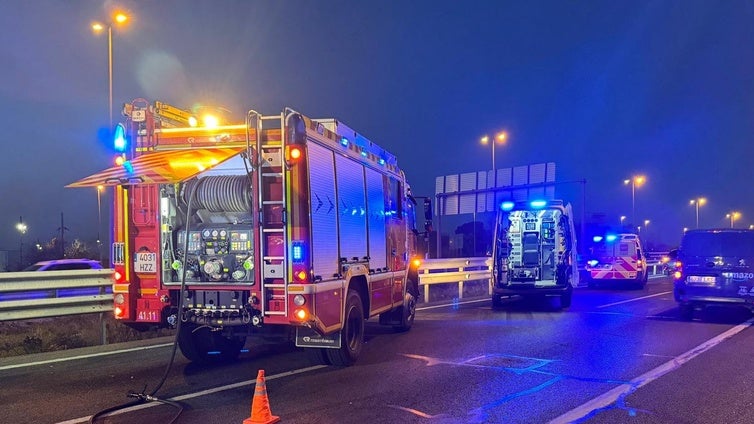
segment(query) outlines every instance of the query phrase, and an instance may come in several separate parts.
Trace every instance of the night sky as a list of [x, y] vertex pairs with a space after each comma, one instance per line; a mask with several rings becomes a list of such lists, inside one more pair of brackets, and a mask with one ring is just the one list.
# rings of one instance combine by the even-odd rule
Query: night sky
[[[417, 195], [433, 195], [436, 176], [491, 169], [491, 149], [478, 143], [481, 136], [505, 129], [509, 134], [508, 144], [496, 148], [497, 168], [555, 161], [558, 181], [586, 179], [586, 214], [602, 213], [612, 223], [631, 213], [631, 190], [622, 180], [641, 173], [649, 181], [636, 190], [636, 221], [650, 220], [649, 238], [677, 245], [683, 227], [695, 227], [695, 210], [688, 200], [704, 195], [709, 202], [700, 208], [701, 227], [729, 227], [725, 214], [734, 210], [743, 214], [736, 227], [754, 225], [754, 18], [754, 1], [654, 1], [190, 1], [117, 2], [132, 17], [124, 27], [114, 27], [114, 110], [137, 97], [164, 101], [186, 109], [197, 103], [222, 106], [241, 118], [248, 109], [275, 115], [287, 106], [315, 118], [335, 117], [397, 156]], [[63, 212], [67, 239], [96, 240], [97, 198], [96, 189], [67, 189], [63, 186], [110, 166], [113, 154], [98, 134], [108, 126], [108, 90], [107, 35], [94, 35], [89, 27], [94, 20], [108, 21], [112, 2], [69, 0], [5, 0], [0, 3], [0, 107], [0, 173], [0, 250], [18, 250], [20, 236], [15, 226], [21, 216], [28, 227], [24, 246], [56, 236]], [[581, 185], [558, 185], [558, 196], [581, 208]], [[102, 233], [107, 234], [111, 194], [102, 195]]]

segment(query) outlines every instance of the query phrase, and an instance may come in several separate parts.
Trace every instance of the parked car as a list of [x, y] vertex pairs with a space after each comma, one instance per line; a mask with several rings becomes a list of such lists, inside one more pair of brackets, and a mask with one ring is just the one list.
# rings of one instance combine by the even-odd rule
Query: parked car
[[61, 259], [57, 260], [40, 261], [24, 269], [23, 271], [45, 271], [68, 270], [102, 269], [103, 268], [99, 261], [88, 259]]
[[680, 266], [674, 276], [674, 295], [679, 307], [679, 315], [682, 320], [691, 320], [695, 310], [711, 305], [734, 305], [754, 308], [754, 230], [732, 229], [711, 229], [707, 230], [689, 230], [683, 236], [678, 253], [678, 259]]

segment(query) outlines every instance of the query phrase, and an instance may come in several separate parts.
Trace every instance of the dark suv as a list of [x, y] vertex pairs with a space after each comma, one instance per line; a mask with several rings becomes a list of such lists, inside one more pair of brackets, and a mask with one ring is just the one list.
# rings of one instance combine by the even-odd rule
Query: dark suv
[[681, 319], [688, 320], [692, 319], [694, 310], [710, 304], [723, 305], [739, 305], [754, 309], [754, 230], [730, 229], [711, 229], [709, 230], [690, 230], [684, 234], [678, 252], [679, 271], [674, 274], [674, 296], [679, 305], [679, 312]]

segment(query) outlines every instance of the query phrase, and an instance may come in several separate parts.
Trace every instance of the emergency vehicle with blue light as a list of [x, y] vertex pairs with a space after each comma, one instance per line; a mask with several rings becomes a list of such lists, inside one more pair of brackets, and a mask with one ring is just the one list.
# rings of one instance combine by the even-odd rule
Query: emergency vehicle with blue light
[[558, 296], [562, 308], [570, 307], [573, 289], [578, 285], [578, 274], [575, 270], [576, 258], [576, 240], [570, 204], [564, 204], [562, 200], [532, 200], [519, 202], [509, 201], [502, 202], [496, 216], [492, 257], [492, 305], [496, 308], [503, 305], [503, 298], [514, 296], [525, 297]]
[[639, 236], [635, 234], [622, 233], [624, 234], [607, 234], [603, 236], [594, 236], [590, 254], [585, 267], [589, 287], [619, 282], [625, 282], [632, 283], [639, 288], [644, 288], [648, 280], [648, 270], [645, 254]]
[[310, 348], [319, 362], [340, 365], [352, 365], [363, 348], [365, 319], [379, 316], [379, 322], [404, 332], [412, 327], [418, 295], [417, 248], [416, 204], [407, 181], [394, 156], [336, 119], [312, 119], [287, 107], [280, 115], [264, 116], [252, 110], [236, 124], [209, 119], [200, 124], [196, 112], [138, 98], [124, 106], [125, 123], [116, 126], [114, 144], [119, 153], [115, 166], [76, 182], [68, 187], [108, 186], [114, 189], [112, 263], [114, 270], [114, 317], [135, 328], [178, 327], [179, 348], [189, 360], [203, 362], [236, 358], [249, 336], [294, 338], [297, 346]]

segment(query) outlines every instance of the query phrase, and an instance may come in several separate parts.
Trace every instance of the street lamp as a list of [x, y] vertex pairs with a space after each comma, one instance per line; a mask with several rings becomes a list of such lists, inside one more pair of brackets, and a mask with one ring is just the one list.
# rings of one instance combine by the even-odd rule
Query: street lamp
[[632, 201], [632, 223], [636, 223], [635, 206], [635, 190], [637, 186], [639, 187], [645, 183], [646, 179], [644, 176], [639, 175], [637, 176], [633, 176], [632, 178], [624, 180], [624, 185], [631, 185]]
[[646, 233], [645, 238], [646, 239], [648, 240], [649, 236], [649, 232], [648, 227], [650, 223], [650, 220], [646, 219], [648, 220], [644, 220], [644, 229]]
[[[109, 129], [112, 130], [113, 124], [113, 53], [112, 30], [113, 24], [123, 24], [128, 20], [128, 16], [123, 13], [119, 12], [114, 14], [113, 21], [107, 24], [108, 44], [108, 67], [109, 89]], [[105, 29], [105, 25], [99, 22], [93, 22], [92, 27], [94, 32], [99, 33]]]
[[690, 205], [695, 205], [696, 213], [696, 227], [698, 230], [699, 226], [699, 207], [704, 205], [705, 204], [706, 204], [707, 199], [702, 197], [698, 197], [698, 198], [690, 200]]
[[495, 135], [494, 141], [490, 141], [490, 137], [486, 135], [480, 139], [481, 144], [485, 145], [489, 143], [492, 145], [492, 167], [493, 173], [496, 169], [495, 164], [495, 145], [499, 143], [500, 144], [505, 144], [508, 137], [507, 133], [504, 131]]
[[733, 228], [734, 224], [734, 221], [740, 218], [741, 217], [741, 213], [736, 211], [731, 211], [733, 212], [727, 213], [725, 217], [730, 219], [730, 228]]
[[623, 225], [625, 218], [626, 220], [626, 216], [625, 215], [621, 215], [620, 218], [620, 224], [622, 230], [623, 227]]
[[27, 226], [23, 221], [22, 216], [19, 217], [19, 222], [20, 223], [16, 224], [16, 229], [19, 231], [20, 235], [19, 261], [21, 268], [23, 268], [23, 236], [26, 232], [27, 230]]

